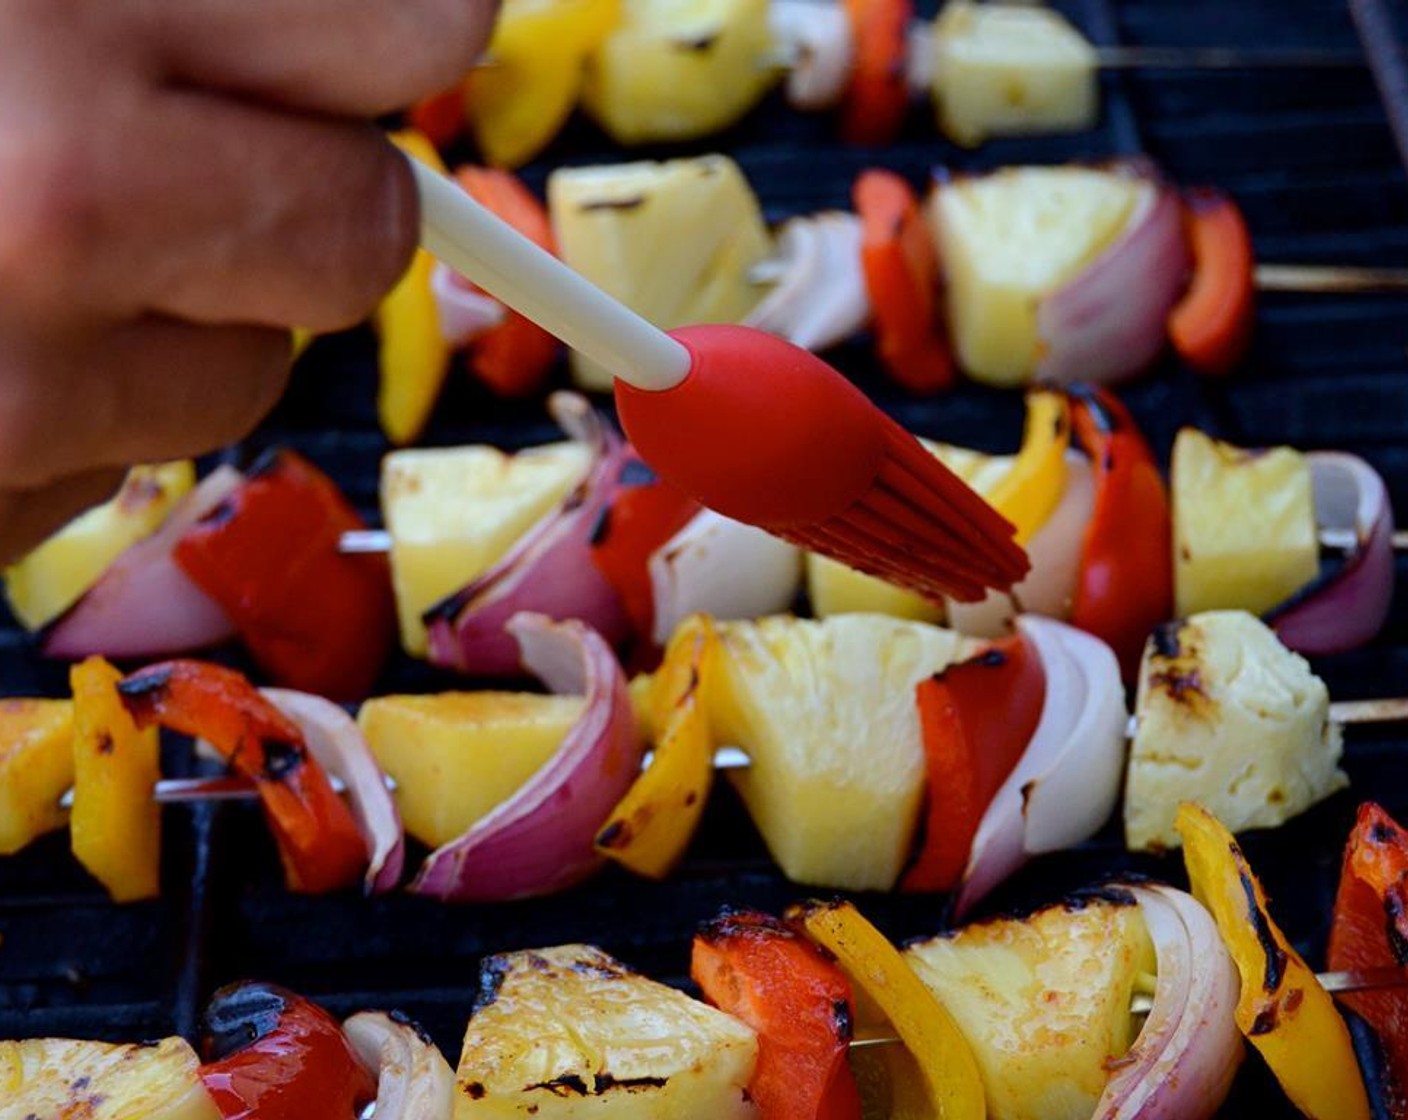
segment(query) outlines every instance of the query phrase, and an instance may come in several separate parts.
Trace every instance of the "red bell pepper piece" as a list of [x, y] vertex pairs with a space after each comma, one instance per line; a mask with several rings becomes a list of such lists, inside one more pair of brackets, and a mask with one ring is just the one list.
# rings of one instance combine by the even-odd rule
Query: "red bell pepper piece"
[[407, 124], [423, 134], [438, 148], [446, 148], [460, 137], [464, 130], [466, 122], [465, 95], [463, 83], [457, 83], [451, 87], [418, 102], [407, 112]]
[[[499, 396], [514, 397], [532, 395], [540, 390], [558, 355], [558, 341], [536, 324], [509, 308], [504, 321], [471, 343], [468, 358], [469, 370]], [[547, 211], [532, 192], [510, 171], [467, 165], [456, 171], [457, 182], [479, 203], [547, 251], [556, 254], [557, 250]]]
[[637, 459], [626, 466], [620, 476], [623, 485], [592, 532], [590, 541], [592, 561], [620, 600], [637, 634], [649, 639], [654, 626], [654, 599], [648, 568], [649, 557], [697, 515], [701, 507], [694, 500], [662, 480], [644, 463]]
[[[1359, 807], [1356, 824], [1345, 847], [1326, 960], [1331, 970], [1352, 970], [1408, 966], [1408, 834], [1378, 805], [1368, 801]], [[1397, 1120], [1408, 1117], [1408, 1001], [1400, 988], [1342, 994], [1336, 997], [1369, 1025], [1376, 1035], [1386, 1063], [1389, 1114]]]
[[218, 665], [190, 660], [176, 660], [155, 664], [126, 677], [117, 687], [122, 703], [139, 727], [157, 725], [210, 742], [234, 769], [256, 785], [267, 820], [276, 839], [290, 889], [308, 893], [329, 892], [357, 883], [367, 864], [367, 853], [353, 816], [309, 751], [299, 729], [269, 702], [238, 672]]
[[1074, 433], [1093, 464], [1096, 488], [1095, 507], [1084, 538], [1071, 622], [1105, 641], [1117, 653], [1126, 682], [1135, 680], [1146, 637], [1158, 623], [1168, 620], [1173, 611], [1173, 571], [1171, 515], [1167, 490], [1149, 446], [1123, 406], [1105, 390], [1082, 386], [1070, 389]]
[[844, 0], [854, 43], [853, 68], [841, 108], [840, 132], [843, 139], [852, 144], [881, 145], [891, 143], [900, 131], [910, 100], [906, 71], [907, 37], [913, 14], [913, 0]]
[[710, 1002], [748, 1024], [758, 1033], [758, 1062], [748, 1090], [764, 1120], [860, 1120], [860, 1093], [846, 1058], [856, 1012], [850, 984], [833, 961], [793, 928], [765, 914], [749, 911], [728, 912], [704, 925], [693, 940], [691, 974]]
[[343, 701], [366, 696], [391, 648], [397, 626], [389, 568], [384, 556], [340, 554], [338, 546], [341, 533], [366, 527], [333, 482], [300, 455], [281, 449], [250, 471], [240, 489], [184, 534], [173, 554], [181, 569], [226, 611], [257, 664], [280, 684]]
[[1185, 363], [1201, 374], [1220, 375], [1230, 372], [1239, 362], [1251, 340], [1255, 314], [1255, 258], [1250, 233], [1241, 211], [1230, 197], [1217, 190], [1205, 188], [1187, 192], [1183, 201], [1184, 225], [1191, 245], [1194, 267], [1189, 287], [1168, 318], [1168, 330], [1172, 344]]
[[242, 983], [217, 991], [203, 1020], [202, 1043], [207, 1063], [199, 1069], [201, 1080], [224, 1120], [310, 1120], [314, 1117], [356, 1118], [377, 1093], [376, 1081], [356, 1056], [338, 1022], [320, 1007], [284, 989], [268, 984]]
[[953, 665], [918, 684], [916, 691], [926, 762], [926, 806], [922, 838], [916, 858], [900, 882], [905, 891], [943, 891], [959, 885], [981, 820], [993, 797], [1018, 763], [1037, 727], [1045, 697], [1045, 681], [1039, 657], [1022, 637], [996, 642], [973, 658]]
[[853, 202], [862, 224], [861, 263], [871, 304], [877, 351], [884, 366], [897, 382], [914, 393], [934, 392], [952, 386], [954, 379], [954, 362], [938, 316], [939, 264], [935, 244], [927, 229], [915, 193], [904, 179], [892, 172], [871, 169], [862, 173], [853, 185]]

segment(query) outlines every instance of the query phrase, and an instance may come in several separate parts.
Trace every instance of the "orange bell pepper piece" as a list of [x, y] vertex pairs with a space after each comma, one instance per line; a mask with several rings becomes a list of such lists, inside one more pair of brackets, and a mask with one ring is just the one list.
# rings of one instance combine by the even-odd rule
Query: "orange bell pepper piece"
[[126, 712], [118, 692], [122, 673], [101, 657], [92, 657], [70, 669], [70, 680], [74, 698], [74, 796], [70, 824], [72, 849], [77, 859], [100, 881], [117, 903], [158, 896], [160, 884], [161, 810], [153, 795], [159, 776], [159, 743], [156, 728], [145, 729]]
[[758, 1061], [748, 1089], [764, 1120], [861, 1120], [861, 1098], [847, 1058], [856, 1013], [850, 985], [834, 962], [787, 925], [766, 914], [749, 911], [730, 911], [703, 926], [692, 942], [691, 975], [711, 1003], [753, 1027], [758, 1036]]
[[1255, 315], [1255, 262], [1252, 242], [1244, 217], [1234, 201], [1222, 192], [1205, 188], [1188, 192], [1183, 201], [1184, 224], [1192, 249], [1194, 269], [1187, 291], [1169, 315], [1168, 329], [1172, 345], [1188, 366], [1201, 374], [1220, 375], [1228, 373], [1239, 362], [1251, 340]]
[[[559, 343], [542, 328], [512, 309], [507, 309], [504, 321], [471, 343], [468, 359], [469, 371], [499, 396], [514, 397], [531, 395], [540, 390], [558, 355]], [[556, 254], [557, 249], [547, 211], [532, 192], [511, 172], [467, 165], [457, 170], [455, 178], [472, 198], [547, 251]]]
[[406, 121], [411, 128], [424, 135], [429, 142], [439, 149], [449, 146], [463, 133], [466, 124], [465, 83], [461, 81], [444, 90], [418, 102], [408, 111]]
[[916, 689], [926, 763], [926, 808], [918, 856], [900, 881], [903, 891], [941, 891], [956, 888], [966, 868], [973, 840], [987, 807], [1028, 746], [1038, 724], [1045, 696], [1045, 682], [1039, 658], [1024, 639], [1016, 637], [992, 644], [986, 651], [920, 682]]
[[367, 863], [366, 851], [353, 816], [307, 748], [301, 732], [238, 672], [218, 665], [188, 660], [175, 660], [150, 666], [123, 679], [116, 687], [123, 706], [141, 728], [158, 725], [210, 742], [237, 771], [254, 783], [278, 845], [290, 889], [307, 893], [331, 892], [358, 882]]
[[840, 132], [846, 143], [880, 145], [892, 142], [900, 130], [910, 99], [906, 73], [907, 36], [913, 13], [913, 0], [845, 0], [854, 46], [853, 68], [841, 109]]
[[[1368, 801], [1359, 807], [1356, 824], [1346, 844], [1328, 946], [1327, 965], [1334, 971], [1408, 966], [1408, 834], [1379, 805]], [[1341, 994], [1337, 999], [1367, 1023], [1376, 1034], [1387, 1068], [1389, 1114], [1397, 1120], [1408, 1117], [1408, 1002], [1397, 988]]]
[[69, 700], [0, 699], [0, 855], [14, 854], [43, 834], [65, 826], [69, 814], [59, 806], [61, 797], [74, 784], [75, 764], [73, 703]]
[[911, 392], [926, 393], [948, 388], [954, 383], [955, 366], [938, 314], [939, 264], [934, 240], [929, 234], [915, 193], [904, 179], [889, 171], [870, 169], [860, 175], [852, 188], [853, 203], [862, 224], [861, 263], [870, 300], [878, 355], [892, 378]]

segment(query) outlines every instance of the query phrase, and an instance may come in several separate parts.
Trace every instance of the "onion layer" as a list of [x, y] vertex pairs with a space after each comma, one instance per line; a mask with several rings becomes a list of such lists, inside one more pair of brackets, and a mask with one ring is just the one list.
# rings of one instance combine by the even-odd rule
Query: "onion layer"
[[640, 465], [634, 453], [580, 395], [557, 393], [549, 404], [567, 434], [592, 446], [595, 456], [584, 481], [558, 508], [538, 523], [497, 563], [475, 581], [426, 612], [429, 658], [433, 664], [480, 676], [515, 677], [521, 675], [518, 644], [506, 630], [510, 618], [522, 611], [533, 611], [557, 619], [578, 619], [616, 646], [628, 636], [631, 626], [618, 597], [591, 559], [590, 538], [629, 470]]
[[454, 348], [460, 348], [502, 323], [506, 316], [506, 309], [500, 302], [471, 287], [452, 269], [442, 263], [437, 263], [431, 273], [430, 286], [436, 305], [441, 334], [447, 344]]
[[1160, 884], [1130, 888], [1140, 905], [1157, 957], [1157, 983], [1152, 1010], [1129, 1052], [1122, 1057], [1095, 1110], [1095, 1120], [1206, 1120], [1214, 1115], [1227, 1096], [1244, 1051], [1234, 1015], [1240, 991], [1239, 975], [1210, 914], [1190, 895]]
[[775, 262], [781, 276], [771, 291], [744, 320], [744, 325], [770, 332], [808, 350], [819, 351], [835, 345], [859, 331], [870, 317], [870, 302], [860, 261], [862, 233], [860, 219], [852, 214], [831, 211], [790, 219], [782, 225], [777, 241], [778, 256]]
[[314, 694], [278, 688], [263, 688], [260, 693], [301, 729], [307, 746], [320, 766], [343, 782], [354, 819], [368, 849], [369, 863], [365, 878], [367, 893], [379, 893], [391, 890], [399, 883], [404, 867], [404, 832], [396, 805], [386, 785], [385, 779], [358, 724], [338, 705]]
[[1118, 662], [1109, 648], [1099, 640], [1065, 624], [1033, 615], [1017, 619], [1017, 630], [1033, 644], [1041, 660], [1046, 686], [1042, 715], [1029, 746], [988, 807], [976, 833], [956, 906], [959, 916], [1034, 855], [1064, 849], [1090, 837], [1107, 821], [1118, 800], [1124, 763], [1127, 716]]
[[1068, 383], [1079, 379], [1106, 385], [1139, 372], [1155, 360], [1165, 343], [1167, 317], [1186, 284], [1191, 262], [1176, 192], [1159, 181], [1146, 182], [1123, 234], [1087, 267], [1052, 294], [1043, 299], [1037, 311], [1037, 324], [1044, 351], [1036, 372], [1037, 379]]
[[159, 530], [123, 551], [89, 592], [49, 631], [41, 646], [44, 656], [74, 660], [96, 654], [117, 658], [148, 658], [199, 650], [234, 638], [236, 628], [219, 604], [204, 592], [175, 564], [171, 553], [186, 531], [228, 497], [243, 481], [239, 470], [222, 464], [177, 503]]
[[843, 6], [816, 0], [771, 0], [768, 6], [769, 28], [776, 43], [791, 56], [785, 89], [788, 104], [805, 111], [818, 111], [833, 107], [839, 103], [847, 87], [853, 62], [854, 46], [850, 22]]
[[749, 619], [786, 610], [794, 600], [802, 574], [801, 550], [759, 529], [705, 509], [652, 555], [648, 562], [654, 605], [654, 642], [664, 647], [684, 617], [701, 612], [720, 620]]
[[592, 844], [597, 831], [638, 775], [644, 748], [635, 726], [625, 676], [604, 638], [576, 620], [556, 622], [544, 616], [524, 613], [513, 617], [507, 628], [521, 648], [523, 664], [555, 693], [586, 694], [584, 712], [550, 760], [521, 788], [455, 840], [430, 855], [409, 890], [449, 901], [493, 901], [542, 895], [570, 886], [589, 876], [602, 863]]
[[1361, 458], [1342, 452], [1311, 452], [1306, 457], [1312, 477], [1317, 522], [1321, 529], [1353, 532], [1357, 545], [1328, 579], [1316, 581], [1272, 612], [1269, 620], [1280, 639], [1292, 650], [1311, 655], [1335, 654], [1363, 645], [1377, 635], [1387, 617], [1394, 591], [1395, 565], [1393, 542], [1394, 521], [1383, 479]]
[[361, 1012], [345, 1020], [342, 1030], [358, 1058], [377, 1079], [377, 1096], [375, 1102], [375, 1120], [452, 1120], [455, 1075], [438, 1048], [410, 1021], [397, 1013]]

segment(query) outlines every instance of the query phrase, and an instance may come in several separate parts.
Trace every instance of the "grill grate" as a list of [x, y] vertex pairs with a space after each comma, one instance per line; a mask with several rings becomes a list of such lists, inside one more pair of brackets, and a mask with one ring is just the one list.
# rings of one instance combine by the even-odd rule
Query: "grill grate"
[[[168, 810], [164, 897], [159, 902], [114, 909], [73, 864], [61, 834], [0, 865], [0, 1037], [52, 1033], [134, 1038], [191, 1030], [201, 1001], [221, 982], [253, 975], [289, 984], [345, 1014], [364, 1006], [398, 1006], [425, 1022], [453, 1061], [481, 953], [569, 940], [592, 940], [657, 976], [683, 980], [691, 928], [727, 903], [777, 909], [805, 892], [779, 878], [736, 798], [720, 789], [685, 867], [668, 884], [644, 884], [614, 870], [568, 895], [493, 908], [446, 908], [403, 895], [375, 900], [292, 898], [281, 890], [272, 847], [254, 810], [234, 806]], [[958, 152], [935, 140], [928, 109], [916, 109], [901, 142], [875, 159], [919, 181], [936, 161], [968, 168], [1148, 152], [1180, 183], [1220, 183], [1245, 206], [1261, 256], [1270, 261], [1402, 265], [1408, 245], [1408, 187], [1371, 76], [1367, 69], [1314, 73], [1125, 73], [1106, 75], [1102, 127], [1088, 136], [997, 142], [977, 153]], [[1171, 363], [1125, 395], [1162, 455], [1182, 424], [1197, 424], [1236, 442], [1350, 448], [1384, 473], [1397, 509], [1408, 512], [1408, 319], [1402, 299], [1279, 295], [1264, 298], [1258, 340], [1247, 371], [1226, 382], [1201, 382]], [[1391, 731], [1358, 728], [1349, 734], [1347, 765], [1354, 787], [1276, 832], [1247, 837], [1248, 855], [1264, 875], [1278, 918], [1312, 962], [1322, 958], [1341, 845], [1358, 795], [1376, 794], [1396, 816], [1408, 817], [1408, 762]], [[373, 411], [375, 377], [370, 336], [364, 330], [318, 342], [277, 412], [237, 453], [246, 458], [275, 443], [295, 446], [337, 477], [364, 512], [375, 515], [377, 463], [384, 449]], [[1106, 44], [1357, 48], [1348, 9], [1328, 0], [1076, 0], [1062, 5], [1093, 38]], [[774, 102], [714, 145], [735, 154], [773, 217], [846, 203], [852, 178], [874, 157], [835, 145], [829, 121], [792, 114]], [[1021, 402], [971, 385], [939, 400], [913, 401], [878, 379], [863, 346], [842, 347], [835, 360], [884, 406], [921, 434], [994, 448], [1016, 440]], [[1131, 870], [1182, 881], [1178, 861], [1127, 856], [1111, 829], [1078, 850], [1036, 862], [1000, 891], [987, 909], [1040, 901], [1111, 872]], [[536, 404], [502, 404], [454, 376], [427, 441], [536, 444], [556, 435]], [[1318, 663], [1337, 699], [1400, 694], [1408, 687], [1408, 596], [1399, 594], [1387, 632], [1373, 648]], [[66, 670], [38, 662], [8, 618], [0, 632], [0, 679], [7, 694], [60, 694]], [[936, 900], [879, 895], [862, 898], [862, 907], [898, 938], [932, 932], [944, 918]], [[1242, 1075], [1226, 1114], [1294, 1115], [1254, 1060]], [[575, 164], [618, 158], [595, 129], [577, 121], [552, 154]], [[381, 690], [443, 688], [449, 679], [401, 659], [388, 670]], [[547, 168], [538, 164], [526, 176], [540, 190]]]

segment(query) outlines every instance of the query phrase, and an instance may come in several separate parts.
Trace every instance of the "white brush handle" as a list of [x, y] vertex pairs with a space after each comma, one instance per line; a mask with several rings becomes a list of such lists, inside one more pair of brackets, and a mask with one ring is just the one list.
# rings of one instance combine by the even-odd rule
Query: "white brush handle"
[[410, 159], [421, 199], [421, 244], [434, 256], [513, 309], [631, 385], [644, 390], [663, 390], [675, 387], [686, 378], [692, 361], [687, 349], [481, 206], [456, 184], [415, 159]]

